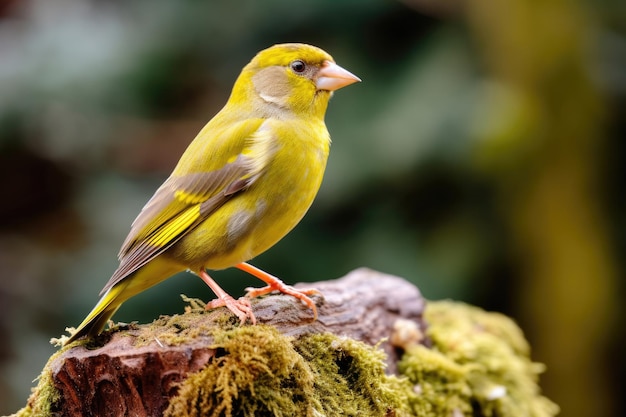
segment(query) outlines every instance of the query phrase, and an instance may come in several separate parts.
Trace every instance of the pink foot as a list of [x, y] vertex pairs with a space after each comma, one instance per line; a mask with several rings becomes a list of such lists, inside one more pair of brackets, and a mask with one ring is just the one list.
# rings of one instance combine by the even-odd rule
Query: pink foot
[[249, 299], [242, 297], [236, 300], [228, 294], [210, 277], [206, 271], [202, 269], [198, 274], [203, 281], [214, 291], [218, 298], [207, 303], [205, 307], [206, 310], [222, 307], [226, 307], [239, 318], [242, 325], [249, 319], [252, 324], [256, 324], [256, 319], [253, 313]]
[[315, 321], [318, 317], [316, 305], [308, 296], [315, 294], [321, 294], [319, 290], [313, 289], [298, 290], [291, 286], [285, 284], [279, 279], [247, 263], [241, 263], [236, 265], [236, 267], [249, 273], [267, 283], [267, 286], [260, 288], [246, 288], [247, 293], [245, 297], [252, 298], [267, 294], [276, 291], [295, 297], [305, 303], [313, 312]]
[[227, 294], [227, 295], [221, 298], [215, 299], [207, 303], [205, 307], [206, 310], [215, 309], [221, 307], [226, 307], [239, 318], [242, 325], [249, 319], [252, 324], [256, 324], [256, 319], [253, 313], [249, 299], [245, 297], [242, 297], [236, 300], [231, 296]]

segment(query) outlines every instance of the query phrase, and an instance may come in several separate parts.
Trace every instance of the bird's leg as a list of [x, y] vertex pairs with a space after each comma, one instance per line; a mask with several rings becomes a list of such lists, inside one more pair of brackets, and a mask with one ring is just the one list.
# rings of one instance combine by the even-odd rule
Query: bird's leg
[[313, 301], [308, 296], [321, 293], [315, 289], [298, 290], [291, 286], [285, 284], [278, 278], [267, 273], [262, 270], [244, 262], [235, 265], [235, 267], [252, 275], [268, 284], [266, 287], [258, 288], [246, 288], [247, 293], [247, 297], [252, 298], [267, 294], [273, 291], [278, 291], [282, 293], [290, 295], [304, 302], [313, 312], [315, 321], [317, 318], [317, 309]]
[[208, 285], [217, 296], [218, 298], [207, 303], [205, 307], [207, 310], [222, 307], [226, 307], [239, 318], [240, 322], [243, 324], [249, 319], [252, 324], [256, 324], [256, 319], [253, 313], [249, 299], [245, 297], [242, 297], [236, 300], [222, 289], [208, 274], [203, 268], [198, 274], [201, 279]]

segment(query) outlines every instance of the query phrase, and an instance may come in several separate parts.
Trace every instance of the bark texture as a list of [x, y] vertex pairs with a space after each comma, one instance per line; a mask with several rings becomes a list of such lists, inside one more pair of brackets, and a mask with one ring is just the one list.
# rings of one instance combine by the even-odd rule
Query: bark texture
[[[63, 352], [53, 360], [50, 367], [54, 386], [60, 395], [52, 410], [60, 415], [106, 416], [132, 415], [137, 416], [157, 416], [162, 414], [172, 396], [177, 394], [177, 384], [190, 374], [199, 371], [219, 352], [212, 345], [211, 329], [232, 324], [231, 314], [223, 308], [209, 313], [188, 312], [179, 316], [162, 317], [151, 324], [134, 326], [118, 331], [107, 332], [94, 343], [75, 346]], [[305, 334], [328, 332], [374, 345], [392, 336], [394, 325], [401, 319], [416, 323], [418, 331], [423, 335], [425, 325], [422, 318], [425, 302], [417, 288], [403, 279], [366, 269], [358, 269], [337, 280], [309, 283], [296, 287], [314, 287], [324, 295], [314, 297], [319, 313], [318, 321], [313, 321], [311, 310], [294, 298], [283, 295], [271, 295], [253, 301], [253, 308], [258, 323], [274, 326], [282, 333], [297, 338]], [[388, 372], [395, 372], [398, 353], [387, 339], [380, 344], [388, 356]]]

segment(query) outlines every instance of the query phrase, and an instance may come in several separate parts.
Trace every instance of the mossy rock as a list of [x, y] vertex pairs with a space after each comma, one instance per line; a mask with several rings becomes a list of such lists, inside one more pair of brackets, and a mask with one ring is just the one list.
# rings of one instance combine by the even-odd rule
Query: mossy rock
[[542, 395], [538, 383], [538, 377], [545, 367], [530, 360], [530, 348], [520, 329], [509, 317], [496, 313], [489, 313], [479, 308], [456, 302], [442, 301], [429, 303], [424, 315], [429, 324], [428, 335], [433, 345], [430, 349], [418, 344], [408, 349], [398, 365], [399, 373], [409, 378], [418, 396], [410, 398], [413, 415], [424, 416], [548, 417], [558, 414], [558, 406]]
[[403, 392], [409, 387], [407, 383], [384, 373], [385, 357], [382, 352], [363, 343], [329, 334], [316, 334], [294, 339], [282, 335], [269, 326], [240, 327], [217, 335], [214, 341], [219, 353], [210, 364], [181, 384], [178, 396], [172, 400], [164, 416], [213, 416], [323, 416], [340, 414], [347, 416], [379, 416], [392, 414], [394, 410], [401, 410], [407, 402]]
[[[458, 302], [430, 302], [425, 313], [429, 326], [427, 334], [433, 345], [429, 347], [417, 344], [404, 345], [405, 353], [398, 364], [399, 376], [385, 375], [386, 355], [378, 347], [328, 333], [303, 335], [296, 338], [283, 335], [271, 326], [264, 325], [239, 327], [227, 326], [214, 330], [212, 346], [217, 352], [202, 369], [189, 375], [178, 385], [177, 394], [164, 412], [164, 416], [337, 416], [421, 416], [551, 417], [558, 414], [558, 407], [539, 392], [538, 377], [545, 367], [530, 360], [530, 349], [521, 331], [512, 320], [500, 314], [487, 312]], [[58, 397], [52, 387], [51, 371], [47, 365], [28, 405], [15, 416], [49, 416]]]

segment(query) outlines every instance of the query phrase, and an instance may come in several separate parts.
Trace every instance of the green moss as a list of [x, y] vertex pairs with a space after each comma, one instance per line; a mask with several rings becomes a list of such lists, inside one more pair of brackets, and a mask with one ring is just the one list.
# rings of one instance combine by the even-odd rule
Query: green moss
[[295, 350], [304, 358], [315, 374], [315, 393], [323, 407], [322, 415], [370, 416], [397, 415], [406, 415], [408, 411], [408, 399], [411, 387], [406, 381], [384, 374], [386, 356], [383, 351], [376, 348], [354, 340], [326, 333], [307, 336], [295, 342]]
[[489, 417], [548, 417], [558, 414], [558, 406], [541, 395], [537, 384], [538, 376], [543, 370], [543, 366], [532, 362], [529, 357], [529, 347], [521, 331], [512, 320], [500, 314], [486, 312], [478, 308], [459, 303], [445, 302], [430, 302], [424, 315], [430, 324], [428, 335], [434, 343], [433, 349], [427, 349], [422, 346], [414, 346], [408, 350], [399, 364], [399, 371], [408, 377], [419, 395], [412, 399], [413, 412], [419, 415], [432, 416], [451, 415], [456, 409], [466, 415], [475, 415]]
[[300, 408], [310, 408], [309, 400], [313, 383], [313, 376], [300, 358], [294, 354], [288, 343], [278, 336], [275, 330], [261, 326], [251, 327], [247, 326], [226, 331], [217, 331], [214, 336], [217, 353], [213, 361], [202, 370], [188, 377], [180, 387], [179, 395], [171, 401], [165, 416], [228, 416], [243, 413], [242, 415], [273, 415], [289, 415]]
[[[432, 349], [420, 345], [404, 346], [407, 350], [398, 365], [401, 378], [385, 375], [385, 354], [379, 349], [354, 340], [330, 334], [310, 334], [296, 339], [280, 334], [274, 327], [262, 325], [238, 327], [231, 314], [218, 311], [205, 312], [201, 304], [191, 305], [184, 315], [160, 318], [153, 323], [133, 330], [139, 345], [157, 340], [166, 344], [205, 340], [217, 350], [214, 358], [200, 371], [191, 375], [179, 385], [178, 395], [171, 400], [164, 416], [209, 416], [218, 417], [241, 416], [408, 416], [431, 417], [459, 415], [481, 417], [550, 417], [558, 414], [558, 406], [541, 395], [537, 382], [543, 366], [530, 361], [530, 349], [520, 329], [509, 318], [460, 303], [444, 302], [430, 302], [424, 314], [429, 324], [427, 333], [433, 344]], [[69, 346], [62, 349], [50, 358], [27, 405], [14, 417], [51, 416], [59, 396], [53, 385], [49, 367]]]
[[29, 417], [34, 416], [32, 409], [29, 405], [27, 405], [15, 413], [8, 416], [6, 417]]
[[416, 345], [407, 352], [399, 364], [399, 369], [402, 375], [406, 376], [413, 385], [413, 390], [416, 395], [410, 398], [410, 405], [414, 415], [423, 416], [452, 416], [459, 412], [463, 415], [472, 415], [471, 400], [471, 390], [467, 381], [467, 373], [465, 369], [443, 355], [428, 349], [420, 345]]
[[202, 300], [181, 295], [182, 299], [187, 303], [184, 314], [176, 314], [169, 316], [162, 316], [151, 323], [139, 326], [139, 331], [134, 334], [135, 338], [133, 342], [135, 348], [151, 344], [156, 340], [163, 345], [175, 346], [188, 343], [194, 340], [201, 340], [209, 338], [217, 331], [232, 329], [239, 326], [239, 320], [225, 308], [206, 311], [205, 304]]
[[384, 374], [384, 354], [376, 349], [359, 342], [327, 334], [304, 336], [297, 341], [282, 335], [270, 326], [249, 326], [218, 332], [214, 335], [218, 356], [202, 370], [189, 377], [181, 384], [178, 396], [172, 400], [164, 415], [171, 416], [319, 416], [327, 415], [366, 416], [382, 416], [395, 410], [402, 411], [406, 389], [398, 389], [403, 383]]
[[27, 405], [14, 414], [8, 417], [29, 417], [33, 416], [42, 417], [54, 416], [53, 408], [55, 404], [59, 399], [59, 393], [54, 386], [51, 373], [49, 367], [53, 360], [65, 350], [61, 349], [60, 351], [53, 354], [44, 368], [38, 379], [38, 383], [36, 387], [32, 389], [32, 394], [28, 400]]

